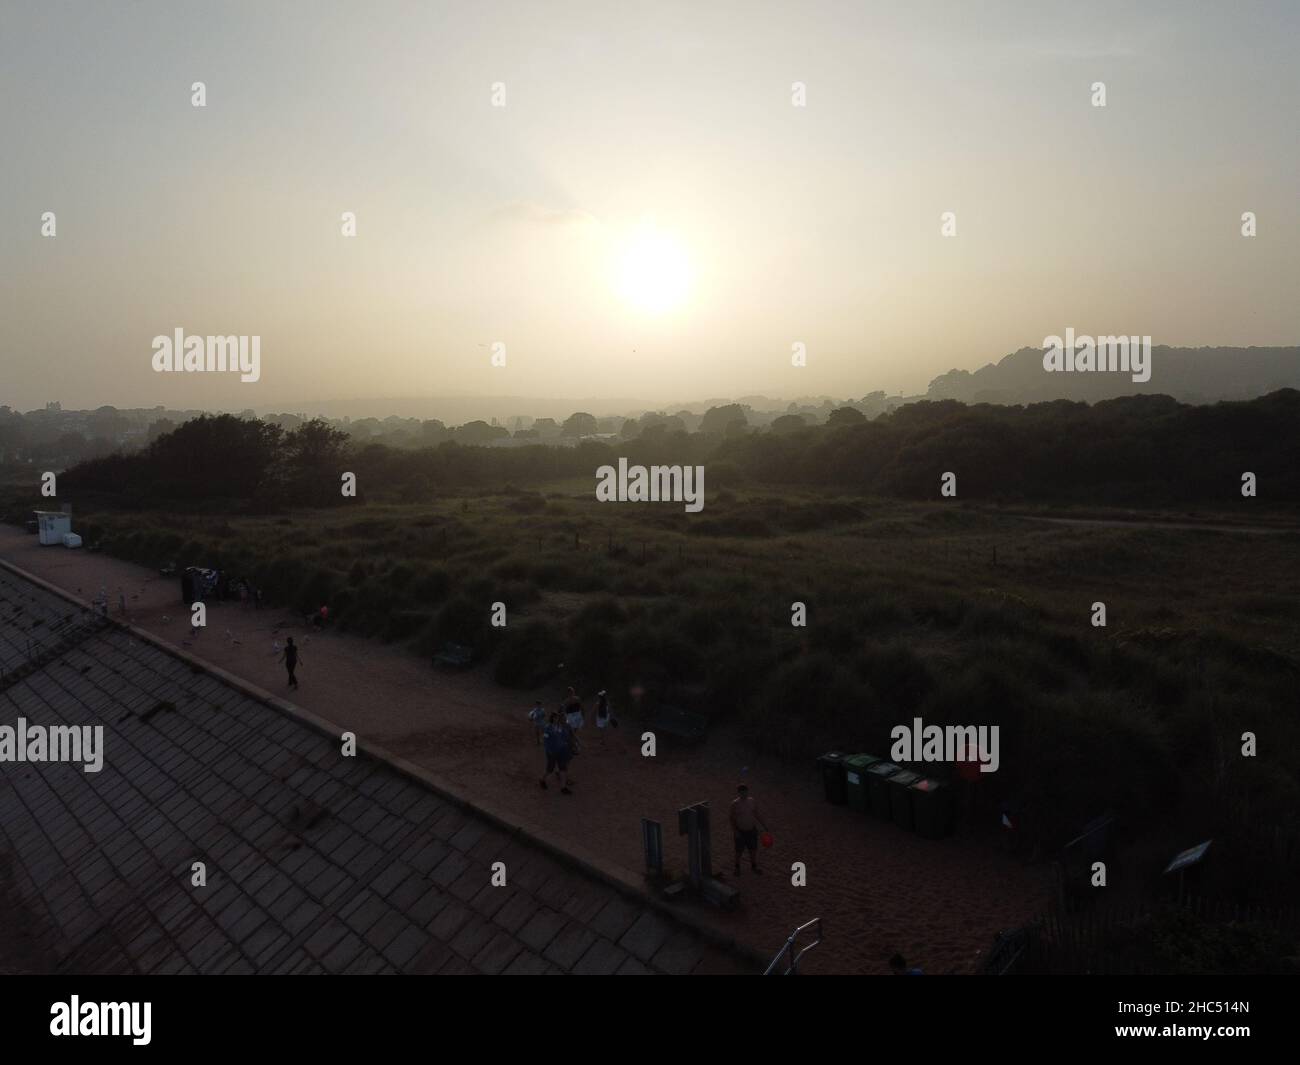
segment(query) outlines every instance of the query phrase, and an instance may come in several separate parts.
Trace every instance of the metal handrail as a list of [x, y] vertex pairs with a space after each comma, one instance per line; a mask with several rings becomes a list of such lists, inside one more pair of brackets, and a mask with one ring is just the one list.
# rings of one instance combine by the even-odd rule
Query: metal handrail
[[[795, 929], [795, 930], [775, 956], [763, 975], [771, 975], [781, 961], [783, 957], [790, 956], [790, 965], [781, 975], [798, 975], [798, 964], [802, 956], [822, 942], [821, 918], [817, 917]], [[816, 926], [816, 939], [796, 953], [792, 950], [800, 934]]]

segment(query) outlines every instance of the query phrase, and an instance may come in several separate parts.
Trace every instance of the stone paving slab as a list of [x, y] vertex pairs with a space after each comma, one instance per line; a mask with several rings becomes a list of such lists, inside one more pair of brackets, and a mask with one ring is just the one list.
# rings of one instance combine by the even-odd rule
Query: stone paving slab
[[[31, 926], [49, 971], [75, 973], [436, 972], [444, 974], [689, 973], [722, 955], [682, 925], [443, 796], [369, 753], [346, 759], [331, 739], [216, 677], [6, 569], [0, 574], [0, 725], [103, 726], [103, 771], [86, 774], [80, 764], [0, 762], [0, 888]], [[506, 862], [507, 887], [491, 886], [492, 862]], [[193, 885], [193, 866], [205, 863], [206, 885]]]

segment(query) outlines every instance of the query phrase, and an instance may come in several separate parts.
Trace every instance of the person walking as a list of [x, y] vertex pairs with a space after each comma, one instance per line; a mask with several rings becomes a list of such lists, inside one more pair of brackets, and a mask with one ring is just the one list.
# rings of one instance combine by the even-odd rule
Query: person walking
[[605, 746], [607, 732], [615, 724], [610, 709], [606, 690], [600, 690], [598, 694], [598, 703], [596, 713], [596, 726], [599, 731], [601, 748]]
[[299, 651], [292, 637], [288, 637], [280, 659], [285, 663], [288, 676], [288, 684], [290, 688], [295, 689], [299, 687], [295, 674], [299, 659]]
[[541, 700], [537, 700], [527, 715], [533, 726], [537, 745], [542, 745], [547, 721], [547, 716]]
[[752, 873], [761, 874], [757, 861], [758, 835], [759, 826], [768, 832], [768, 826], [749, 790], [747, 785], [742, 783], [737, 786], [737, 797], [732, 801], [729, 817], [734, 836], [735, 852], [735, 875], [739, 876], [741, 872], [741, 858], [745, 851], [749, 851]]
[[[558, 724], [567, 746], [570, 759], [576, 756], [583, 748], [576, 733], [569, 723], [565, 715], [557, 713]], [[570, 774], [567, 778], [567, 784], [571, 787], [575, 782]]]
[[571, 686], [567, 689], [567, 693], [561, 708], [562, 712], [568, 717], [572, 716], [576, 712], [581, 714], [582, 708], [582, 703], [580, 698], [577, 694], [575, 688]]
[[568, 795], [572, 794], [567, 777], [567, 770], [571, 755], [568, 727], [560, 713], [556, 712], [551, 715], [551, 719], [545, 730], [544, 747], [546, 766], [539, 785], [544, 789], [548, 789], [547, 778], [554, 772], [561, 786], [561, 794]]
[[582, 703], [574, 688], [570, 687], [564, 703], [563, 709], [565, 722], [570, 732], [572, 747], [571, 753], [575, 755], [581, 751], [582, 747], [578, 734], [585, 723], [585, 718]]

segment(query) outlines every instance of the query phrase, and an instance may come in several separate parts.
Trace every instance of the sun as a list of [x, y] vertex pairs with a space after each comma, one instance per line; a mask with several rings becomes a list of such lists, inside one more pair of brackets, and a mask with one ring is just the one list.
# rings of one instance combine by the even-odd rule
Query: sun
[[650, 227], [643, 227], [630, 236], [624, 248], [617, 266], [616, 288], [626, 304], [646, 314], [663, 315], [679, 309], [689, 297], [693, 275], [690, 257], [681, 241], [673, 234]]

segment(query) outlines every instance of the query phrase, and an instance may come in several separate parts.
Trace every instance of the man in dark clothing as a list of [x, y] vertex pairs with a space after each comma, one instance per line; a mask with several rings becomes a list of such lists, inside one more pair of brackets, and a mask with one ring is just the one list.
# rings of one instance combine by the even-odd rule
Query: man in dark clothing
[[540, 784], [543, 789], [547, 788], [547, 778], [554, 772], [561, 786], [561, 794], [572, 795], [567, 777], [567, 768], [571, 758], [570, 733], [562, 715], [558, 712], [551, 715], [551, 720], [544, 732], [544, 750], [546, 758], [546, 767]]
[[299, 686], [295, 676], [295, 672], [299, 659], [299, 653], [292, 637], [288, 637], [281, 659], [285, 664], [288, 675], [289, 687], [295, 689]]

